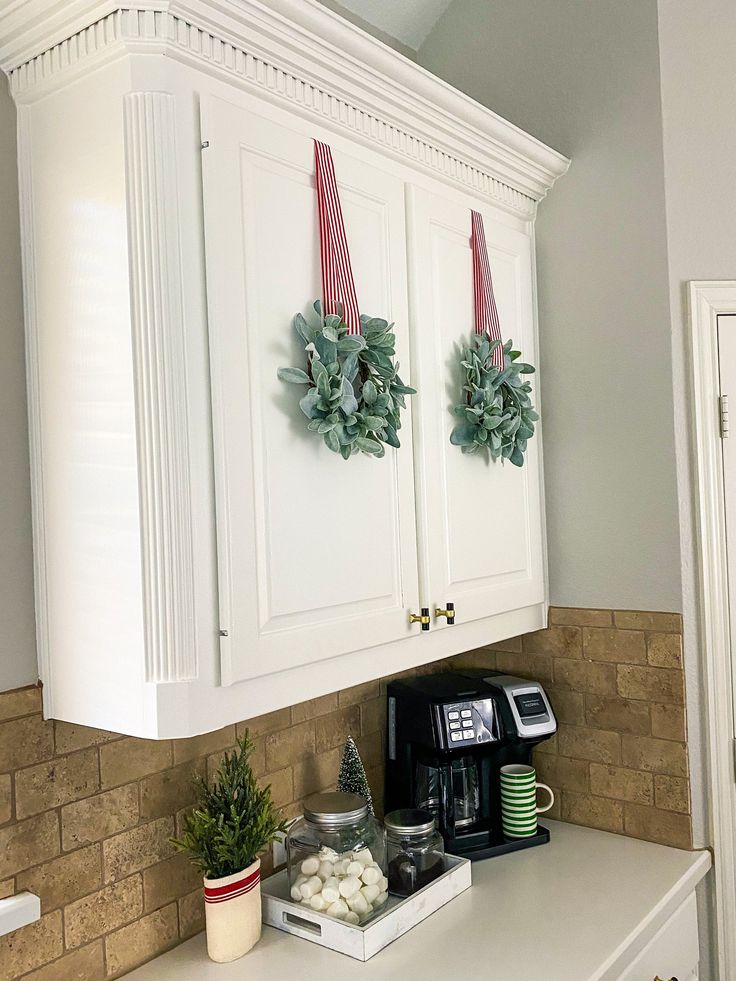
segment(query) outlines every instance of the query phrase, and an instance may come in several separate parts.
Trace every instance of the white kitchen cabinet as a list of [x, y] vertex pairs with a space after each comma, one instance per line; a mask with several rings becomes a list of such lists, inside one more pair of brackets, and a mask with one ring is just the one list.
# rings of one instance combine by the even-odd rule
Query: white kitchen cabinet
[[446, 194], [443, 187], [430, 190], [408, 187], [409, 250], [412, 290], [411, 303], [413, 380], [419, 391], [415, 412], [418, 450], [417, 481], [423, 550], [425, 593], [432, 609], [454, 603], [457, 625], [514, 609], [528, 608], [545, 601], [545, 577], [540, 440], [531, 439], [523, 468], [478, 455], [466, 455], [448, 441], [458, 418], [451, 413], [464, 384], [458, 350], [473, 337], [474, 325], [472, 264], [469, 233], [471, 207], [482, 212], [503, 339], [513, 338], [527, 362], [537, 363], [533, 300], [533, 243], [527, 227], [484, 202]]
[[[191, 735], [543, 626], [546, 612], [540, 435], [532, 441], [524, 470], [465, 457], [447, 442], [456, 383], [453, 347], [471, 334], [469, 210], [483, 211], [504, 337], [513, 335], [530, 361], [536, 359], [532, 229], [538, 203], [569, 162], [311, 0], [132, 0], [124, 9], [94, 0], [30, 0], [0, 13], [0, 60], [19, 108], [19, 147], [39, 660], [47, 716], [153, 738]], [[276, 369], [303, 356], [290, 324], [320, 293], [311, 142], [317, 137], [333, 148], [361, 310], [394, 318], [403, 375], [420, 389], [404, 416], [400, 447], [381, 460], [337, 458], [307, 431], [297, 406], [298, 393], [276, 379]], [[453, 601], [458, 611], [454, 627], [436, 619], [426, 633], [409, 624], [409, 613]]]

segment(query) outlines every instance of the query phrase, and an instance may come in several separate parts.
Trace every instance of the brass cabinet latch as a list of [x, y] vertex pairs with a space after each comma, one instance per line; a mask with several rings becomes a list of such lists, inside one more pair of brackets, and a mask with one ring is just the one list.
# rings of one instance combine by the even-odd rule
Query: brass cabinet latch
[[446, 609], [435, 609], [435, 618], [446, 617], [448, 625], [451, 625], [455, 623], [455, 612], [454, 603], [448, 602], [446, 605]]
[[409, 623], [421, 623], [421, 631], [428, 631], [430, 628], [430, 619], [429, 608], [422, 607], [420, 614], [410, 613], [409, 616]]

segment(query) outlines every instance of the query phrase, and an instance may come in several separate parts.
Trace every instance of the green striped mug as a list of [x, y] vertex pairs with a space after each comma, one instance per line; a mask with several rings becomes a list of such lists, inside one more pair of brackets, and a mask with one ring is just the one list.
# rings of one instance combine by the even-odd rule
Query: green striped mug
[[[520, 764], [511, 764], [500, 767], [502, 824], [504, 835], [511, 838], [531, 837], [537, 833], [537, 814], [546, 812], [553, 806], [555, 799], [552, 789], [545, 784], [536, 781], [536, 772], [533, 766]], [[538, 787], [548, 792], [550, 798], [549, 803], [542, 807], [537, 806], [536, 795]]]

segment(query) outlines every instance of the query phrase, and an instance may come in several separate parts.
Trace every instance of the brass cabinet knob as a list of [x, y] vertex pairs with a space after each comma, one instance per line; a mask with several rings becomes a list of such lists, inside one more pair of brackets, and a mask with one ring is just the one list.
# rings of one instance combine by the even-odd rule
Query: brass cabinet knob
[[420, 614], [410, 613], [409, 616], [409, 624], [417, 623], [421, 624], [421, 631], [428, 631], [430, 628], [430, 619], [429, 608], [425, 608], [423, 607]]
[[454, 603], [448, 602], [446, 605], [446, 609], [435, 609], [435, 618], [446, 617], [447, 623], [451, 625], [455, 623], [455, 612]]
[[[666, 980], [661, 978], [657, 975], [653, 980], [654, 981], [664, 981]], [[669, 981], [679, 981], [677, 980], [679, 979], [674, 976], [667, 980]]]

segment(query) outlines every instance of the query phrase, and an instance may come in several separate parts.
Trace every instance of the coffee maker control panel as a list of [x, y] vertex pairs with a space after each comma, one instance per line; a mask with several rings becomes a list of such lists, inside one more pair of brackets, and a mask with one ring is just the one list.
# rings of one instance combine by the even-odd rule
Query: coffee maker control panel
[[489, 698], [478, 700], [448, 703], [441, 706], [446, 743], [449, 748], [461, 748], [496, 741], [501, 733], [494, 700]]

